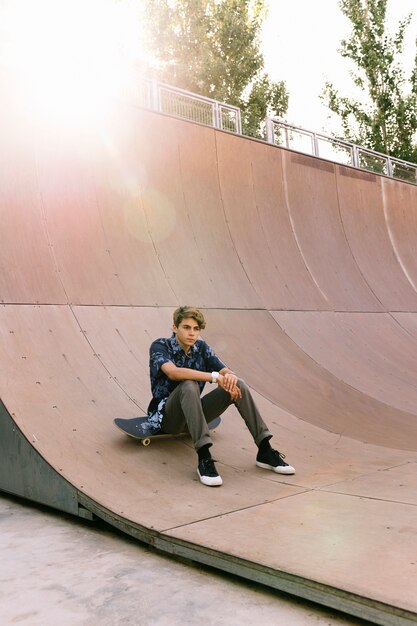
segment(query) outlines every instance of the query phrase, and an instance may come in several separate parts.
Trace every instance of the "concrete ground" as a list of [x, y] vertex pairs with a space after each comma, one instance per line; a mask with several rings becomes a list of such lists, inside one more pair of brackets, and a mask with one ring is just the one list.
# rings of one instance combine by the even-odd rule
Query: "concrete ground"
[[203, 567], [174, 560], [118, 533], [103, 523], [92, 524], [1, 494], [0, 500], [0, 620], [2, 625], [39, 626], [118, 626], [192, 626], [200, 624], [207, 626], [242, 626], [256, 624], [260, 626], [354, 626], [368, 624], [316, 606]]

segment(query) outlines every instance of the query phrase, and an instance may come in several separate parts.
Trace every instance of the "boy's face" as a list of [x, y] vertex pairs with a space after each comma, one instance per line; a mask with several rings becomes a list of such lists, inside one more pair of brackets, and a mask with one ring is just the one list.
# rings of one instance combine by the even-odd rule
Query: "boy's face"
[[200, 331], [198, 323], [192, 318], [184, 318], [178, 327], [173, 326], [173, 330], [176, 335], [176, 338], [179, 344], [186, 353], [192, 347], [199, 337]]

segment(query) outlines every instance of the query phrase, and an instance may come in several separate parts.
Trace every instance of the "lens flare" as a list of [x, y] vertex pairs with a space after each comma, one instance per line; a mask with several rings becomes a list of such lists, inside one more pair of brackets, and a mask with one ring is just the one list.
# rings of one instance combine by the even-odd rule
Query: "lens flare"
[[0, 63], [1, 77], [7, 79], [7, 90], [12, 89], [31, 114], [62, 126], [96, 125], [104, 123], [106, 115], [115, 99], [123, 97], [134, 78], [134, 68], [141, 56], [141, 44], [138, 3], [122, 3], [110, 0], [10, 0], [1, 9], [2, 29], [2, 42], [0, 52]]

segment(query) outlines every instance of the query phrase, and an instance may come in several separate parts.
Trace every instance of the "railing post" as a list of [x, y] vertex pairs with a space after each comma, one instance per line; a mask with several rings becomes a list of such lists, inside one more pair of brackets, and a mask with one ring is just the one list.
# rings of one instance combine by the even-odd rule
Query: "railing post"
[[360, 168], [360, 161], [359, 157], [358, 146], [354, 145], [352, 145], [352, 163], [354, 167]]
[[218, 124], [218, 128], [223, 129], [223, 113], [222, 108], [217, 102], [217, 110]]
[[289, 138], [288, 127], [286, 126], [284, 126], [285, 142], [286, 147], [289, 148], [290, 148], [290, 143]]
[[221, 128], [220, 123], [219, 105], [218, 102], [214, 102], [213, 105], [212, 111], [213, 115], [213, 126], [216, 128]]
[[387, 175], [392, 178], [393, 176], [393, 170], [391, 158], [388, 155], [387, 160]]
[[275, 144], [274, 129], [274, 122], [268, 117], [266, 117], [265, 120], [266, 140], [267, 142], [271, 144]]
[[319, 155], [319, 148], [318, 139], [316, 133], [313, 133], [312, 138], [313, 150], [313, 154], [318, 157]]
[[240, 108], [237, 108], [236, 111], [236, 130], [237, 134], [242, 135], [242, 127], [241, 116], [241, 112]]
[[152, 79], [151, 84], [151, 103], [152, 109], [158, 112], [162, 111], [161, 110], [160, 105], [161, 107], [158, 82]]

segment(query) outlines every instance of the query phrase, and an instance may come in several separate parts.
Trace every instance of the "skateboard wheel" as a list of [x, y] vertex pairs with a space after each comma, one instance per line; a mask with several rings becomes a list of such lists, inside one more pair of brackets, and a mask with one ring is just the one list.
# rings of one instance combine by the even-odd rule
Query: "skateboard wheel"
[[151, 439], [150, 438], [146, 438], [142, 440], [142, 445], [146, 447], [150, 445], [151, 441]]

